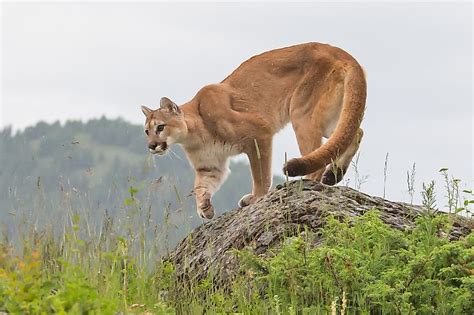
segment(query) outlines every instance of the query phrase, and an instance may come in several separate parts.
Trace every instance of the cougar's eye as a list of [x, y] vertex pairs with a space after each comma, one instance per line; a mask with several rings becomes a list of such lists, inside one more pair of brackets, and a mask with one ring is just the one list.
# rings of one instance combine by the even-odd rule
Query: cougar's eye
[[157, 132], [160, 132], [164, 130], [165, 126], [164, 124], [160, 124], [162, 125], [158, 125], [157, 128]]
[[146, 131], [145, 129], [145, 133], [148, 137], [149, 133], [148, 128]]

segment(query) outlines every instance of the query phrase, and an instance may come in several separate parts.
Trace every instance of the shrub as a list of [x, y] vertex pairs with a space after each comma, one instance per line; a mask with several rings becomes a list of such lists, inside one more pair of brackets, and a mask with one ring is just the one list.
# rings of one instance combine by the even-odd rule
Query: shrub
[[474, 237], [472, 233], [464, 239], [451, 243], [445, 235], [449, 227], [447, 216], [424, 216], [418, 219], [415, 230], [402, 232], [385, 225], [380, 219], [376, 211], [372, 211], [356, 219], [351, 224], [348, 220], [341, 222], [331, 217], [322, 232], [324, 239], [322, 246], [312, 247], [307, 238], [295, 237], [287, 239], [280, 249], [267, 258], [258, 257], [247, 251], [239, 252], [244, 272], [238, 283], [250, 283], [248, 291], [239, 298], [253, 297], [248, 300], [263, 298], [270, 305], [275, 305], [277, 299], [279, 309], [289, 309], [312, 313], [316, 311], [323, 313], [331, 311], [331, 308], [344, 309], [350, 312], [374, 313], [462, 314], [472, 313], [474, 306], [472, 269], [474, 269]]

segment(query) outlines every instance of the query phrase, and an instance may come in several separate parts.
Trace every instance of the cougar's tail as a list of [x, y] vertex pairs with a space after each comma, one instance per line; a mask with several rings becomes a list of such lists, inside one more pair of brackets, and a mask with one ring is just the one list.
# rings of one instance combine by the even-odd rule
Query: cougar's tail
[[300, 176], [310, 174], [324, 167], [333, 161], [349, 147], [354, 138], [362, 120], [364, 112], [366, 99], [366, 82], [363, 69], [358, 65], [354, 65], [347, 69], [344, 81], [344, 89], [342, 110], [335, 130], [326, 143], [314, 151], [302, 157], [289, 160], [282, 170], [290, 176]]

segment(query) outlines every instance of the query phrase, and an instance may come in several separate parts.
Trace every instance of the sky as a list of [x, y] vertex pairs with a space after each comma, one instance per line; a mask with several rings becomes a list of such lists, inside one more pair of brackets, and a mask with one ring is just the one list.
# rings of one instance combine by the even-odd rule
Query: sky
[[[350, 187], [359, 181], [361, 191], [380, 196], [384, 193], [388, 199], [408, 201], [407, 172], [416, 163], [415, 188], [415, 201], [419, 202], [421, 184], [433, 179], [437, 181], [439, 198], [444, 195], [439, 168], [447, 167], [452, 175], [462, 180], [462, 188], [471, 188], [473, 183], [472, 30], [472, 3], [386, 3], [362, 2], [340, 3], [164, 3], [154, 2], [138, 3], [124, 2], [32, 3], [2, 2], [1, 7], [1, 87], [0, 128], [11, 125], [16, 131], [40, 121], [53, 122], [59, 120], [96, 118], [104, 115], [111, 118], [120, 117], [133, 123], [143, 124], [144, 118], [139, 105], [158, 107], [159, 99], [164, 95], [181, 104], [191, 99], [203, 85], [219, 82], [241, 63], [253, 55], [272, 49], [307, 42], [317, 41], [340, 47], [352, 54], [366, 70], [368, 83], [367, 109], [362, 127], [365, 132], [355, 173], [354, 167], [347, 177]], [[280, 175], [286, 151], [289, 158], [300, 156], [293, 130], [289, 126], [275, 136], [273, 167], [275, 173]], [[387, 171], [384, 177], [384, 167], [387, 155]]]

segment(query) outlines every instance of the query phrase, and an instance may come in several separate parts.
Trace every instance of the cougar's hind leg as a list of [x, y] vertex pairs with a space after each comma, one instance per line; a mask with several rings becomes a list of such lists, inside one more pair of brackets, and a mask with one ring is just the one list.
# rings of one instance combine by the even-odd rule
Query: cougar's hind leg
[[363, 136], [363, 130], [359, 128], [357, 132], [356, 136], [350, 146], [332, 163], [327, 166], [321, 179], [322, 183], [329, 185], [334, 185], [341, 181], [347, 170], [353, 157], [358, 149]]
[[[320, 147], [322, 144], [322, 132], [317, 123], [309, 117], [299, 117], [295, 115], [291, 117], [292, 126], [296, 136], [300, 152], [302, 156], [306, 155]], [[325, 169], [323, 168], [310, 174], [305, 175], [305, 179], [316, 181], [320, 181], [323, 173]]]
[[320, 182], [322, 178], [322, 176], [325, 170], [326, 169], [322, 168], [317, 171], [305, 176], [304, 178], [307, 179], [317, 182]]
[[[305, 175], [305, 178], [318, 181], [320, 180], [324, 171], [324, 166], [316, 170], [312, 167], [308, 167], [307, 161], [303, 158], [320, 147], [322, 144], [322, 138], [324, 135], [324, 126], [325, 114], [331, 106], [334, 95], [335, 78], [332, 77], [335, 72], [334, 65], [330, 62], [323, 61], [309, 71], [298, 85], [293, 94], [290, 103], [290, 119], [294, 129], [302, 158], [298, 158], [292, 159], [284, 166], [284, 170], [291, 176]], [[314, 173], [308, 173], [308, 168]]]

